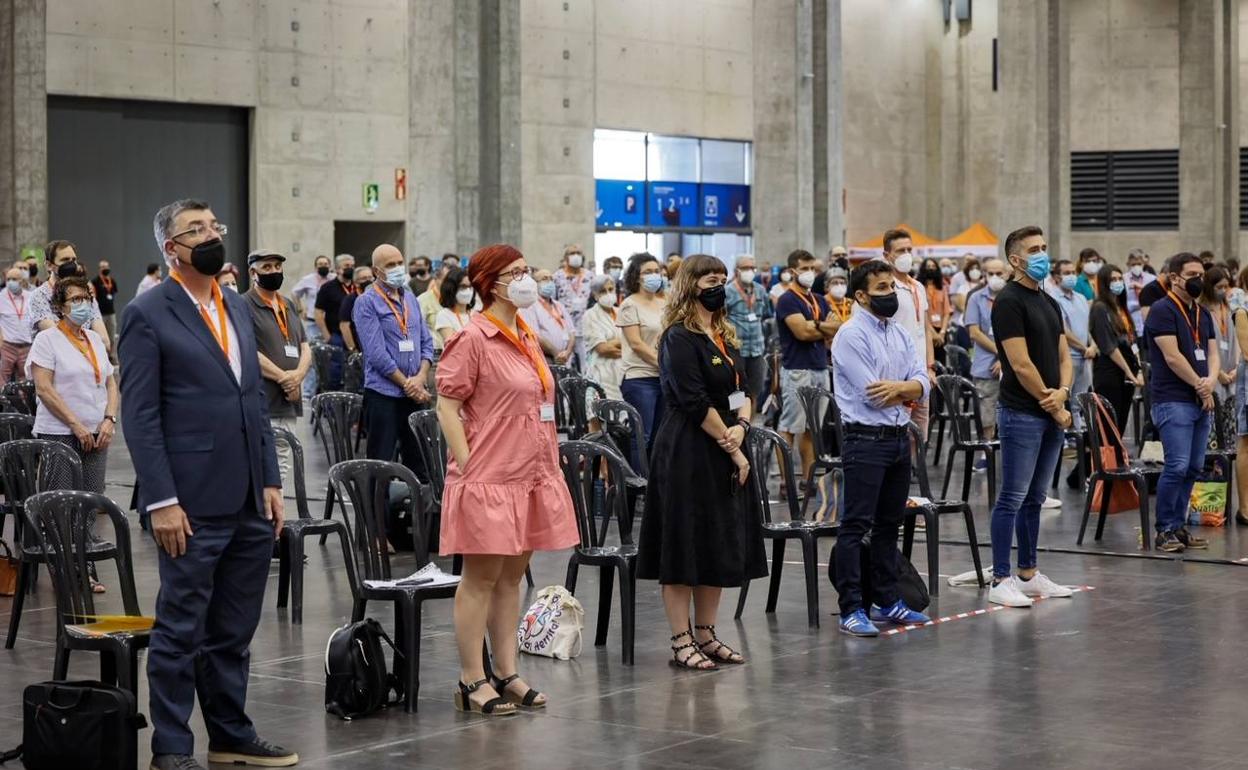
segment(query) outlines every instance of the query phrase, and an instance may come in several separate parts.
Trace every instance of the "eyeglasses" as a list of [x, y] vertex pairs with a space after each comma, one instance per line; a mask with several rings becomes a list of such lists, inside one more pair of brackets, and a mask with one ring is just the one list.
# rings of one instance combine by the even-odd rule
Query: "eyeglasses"
[[500, 273], [499, 280], [508, 277], [513, 281], [519, 280], [525, 276], [533, 275], [533, 268], [525, 266], [527, 267], [516, 268], [508, 272]]
[[79, 295], [65, 300], [66, 304], [72, 307], [80, 306], [86, 304], [91, 299], [86, 295]]
[[170, 237], [171, 240], [175, 240], [180, 237], [190, 234], [196, 237], [201, 237], [210, 229], [216, 233], [219, 237], [224, 238], [228, 233], [228, 226], [222, 223], [214, 222], [206, 225], [202, 223], [196, 223], [186, 230]]

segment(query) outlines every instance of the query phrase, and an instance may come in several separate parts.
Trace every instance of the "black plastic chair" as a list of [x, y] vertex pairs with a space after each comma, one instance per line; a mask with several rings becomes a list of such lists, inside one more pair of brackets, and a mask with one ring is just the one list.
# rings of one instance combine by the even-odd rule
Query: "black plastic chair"
[[562, 365], [548, 364], [553, 376], [557, 382], [570, 377], [579, 377], [580, 373], [573, 367]]
[[343, 367], [343, 391], [354, 393], [363, 394], [364, 384], [363, 354], [358, 351], [346, 355]]
[[[136, 593], [128, 525], [124, 514], [113, 501], [103, 495], [88, 492], [63, 490], [38, 493], [25, 500], [24, 516], [33, 541], [48, 564], [56, 597], [57, 637], [52, 679], [62, 681], [67, 678], [70, 652], [76, 650], [100, 652], [101, 681], [106, 684], [114, 684], [138, 694], [138, 652], [148, 646], [154, 618], [141, 616]], [[118, 570], [120, 591], [125, 617], [98, 618], [91, 589], [89, 563], [97, 558], [96, 540], [90, 535], [90, 525], [101, 512], [111, 520], [116, 545], [112, 547]]]
[[[817, 545], [819, 539], [834, 537], [839, 533], [839, 524], [808, 520], [798, 508], [795, 496], [789, 494], [787, 501], [789, 521], [778, 521], [773, 517], [766, 482], [772, 462], [778, 456], [783, 480], [789, 489], [794, 489], [795, 476], [790, 447], [779, 434], [767, 428], [755, 427], [750, 430], [747, 439], [747, 449], [751, 465], [750, 478], [762, 520], [763, 538], [772, 540], [772, 560], [766, 612], [774, 614], [783, 570], [785, 545], [788, 539], [798, 539], [802, 546], [809, 627], [819, 627], [819, 607], [818, 588], [819, 574]], [[748, 580], [740, 589], [734, 620], [740, 618], [747, 598], [749, 586]], [[838, 467], [833, 469], [834, 483], [843, 471]]]
[[36, 389], [33, 380], [15, 380], [4, 385], [3, 392], [4, 398], [15, 411], [24, 415], [34, 416], [37, 408]]
[[292, 474], [297, 513], [297, 518], [286, 520], [278, 541], [279, 575], [277, 608], [285, 608], [289, 596], [291, 603], [290, 619], [293, 624], [302, 624], [304, 585], [304, 539], [309, 536], [335, 534], [339, 538], [352, 591], [356, 584], [349, 529], [344, 523], [333, 519], [316, 519], [311, 516], [307, 498], [304, 455], [302, 445], [294, 434], [285, 428], [273, 427], [275, 441], [288, 443], [292, 454]]
[[953, 440], [947, 462], [941, 498], [947, 497], [955, 459], [960, 452], [964, 456], [963, 479], [961, 500], [968, 501], [974, 462], [981, 452], [985, 457], [987, 469], [988, 499], [990, 507], [995, 504], [996, 488], [996, 456], [1001, 444], [997, 439], [985, 439], [980, 413], [980, 403], [978, 391], [971, 380], [955, 375], [942, 375], [936, 378], [950, 420]]
[[[829, 428], [835, 437], [838, 450], [845, 445], [840, 414], [832, 393], [824, 388], [808, 386], [798, 387], [798, 397], [805, 416], [807, 428], [811, 436], [814, 452], [814, 460], [807, 472], [805, 480], [805, 493], [802, 498], [801, 517], [806, 517], [810, 501], [814, 494], [816, 474], [826, 475], [842, 468], [842, 458], [833, 455], [832, 448], [828, 446], [827, 435]], [[793, 487], [787, 487], [790, 498], [797, 494]], [[834, 482], [833, 497], [836, 498], [836, 487]], [[836, 503], [831, 510], [836, 511]]]
[[[1112, 404], [1092, 391], [1076, 396], [1086, 425], [1090, 450], [1092, 471], [1086, 483], [1084, 510], [1076, 543], [1082, 545], [1090, 516], [1097, 481], [1102, 483], [1101, 503], [1095, 536], [1095, 540], [1101, 540], [1106, 522], [1110, 516], [1109, 507], [1114, 483], [1134, 483], [1139, 499], [1139, 511], [1142, 549], [1151, 550], [1152, 531], [1150, 525], [1148, 475], [1161, 473], [1162, 465], [1133, 462], [1121, 452], [1117, 453], [1119, 467], [1114, 469], [1105, 468], [1101, 455], [1102, 443], [1101, 432], [1103, 428], [1110, 436], [1116, 429], [1116, 417]], [[1105, 419], [1109, 419], [1109, 425], [1103, 424]]]
[[457, 584], [434, 586], [417, 585], [370, 588], [366, 580], [393, 580], [389, 556], [386, 524], [392, 502], [391, 483], [397, 481], [412, 492], [403, 498], [412, 521], [413, 548], [416, 568], [424, 567], [430, 560], [425, 536], [431, 515], [430, 507], [422, 503], [431, 498], [411, 471], [400, 463], [360, 459], [337, 463], [329, 469], [329, 480], [344, 500], [350, 502], [355, 512], [354, 525], [362, 563], [362, 577], [354, 589], [353, 622], [365, 619], [368, 601], [390, 601], [394, 605], [397, 655], [394, 665], [396, 675], [403, 686], [404, 708], [409, 714], [416, 711], [419, 686], [420, 645], [423, 601], [450, 598], [455, 595]]
[[[19, 560], [17, 584], [12, 606], [5, 645], [6, 649], [12, 649], [15, 644], [26, 594], [32, 591], [38, 563], [47, 563], [48, 559], [31, 533], [25, 532], [25, 517], [23, 513], [25, 501], [35, 493], [55, 489], [54, 479], [68, 473], [70, 488], [80, 488], [82, 484], [82, 472], [80, 460], [75, 452], [65, 444], [41, 439], [20, 439], [0, 444], [0, 476], [6, 499], [15, 514], [15, 542], [20, 546], [16, 549]], [[116, 558], [116, 550], [113, 544], [105, 541], [93, 539], [88, 550], [88, 560], [93, 562]]]
[[[1075, 465], [1073, 471], [1078, 487], [1082, 488], [1086, 481], [1086, 473], [1087, 431], [1086, 424], [1082, 430], [1076, 429], [1073, 425], [1063, 433], [1066, 439], [1075, 441]], [[1054, 473], [1051, 485], [1055, 489], [1059, 488], [1062, 468], [1062, 458], [1059, 454], [1059, 459], [1055, 466]], [[1076, 412], [1079, 408], [1076, 402], [1073, 406]]]
[[593, 413], [602, 423], [604, 433], [609, 436], [618, 451], [625, 459], [632, 474], [643, 479], [648, 478], [648, 459], [643, 421], [638, 410], [623, 400], [601, 399], [593, 403]]
[[933, 597], [939, 593], [940, 573], [939, 569], [940, 515], [961, 514], [964, 520], [973, 563], [980, 587], [985, 587], [973, 512], [967, 502], [958, 500], [937, 500], [933, 499], [926, 461], [927, 446], [920, 429], [912, 422], [908, 425], [911, 441], [912, 470], [919, 487], [919, 495], [929, 501], [908, 507], [904, 523], [902, 552], [908, 559], [911, 555], [918, 515], [924, 518], [929, 590]]
[[1237, 456], [1236, 419], [1236, 403], [1234, 398], [1223, 401], [1214, 393], [1215, 407], [1213, 414], [1211, 434], [1215, 443], [1206, 452], [1206, 462], [1215, 461], [1221, 468], [1223, 478], [1226, 482], [1228, 491], [1225, 497], [1224, 516], [1230, 521], [1231, 490], [1235, 490], [1234, 474]]
[[[311, 407], [328, 463], [332, 465], [356, 458], [356, 450], [351, 431], [360, 422], [364, 397], [358, 394], [334, 391], [317, 394], [312, 400]], [[323, 519], [331, 519], [336, 498], [335, 487], [328, 483]], [[324, 545], [327, 536], [322, 534], [320, 543]]]
[[967, 349], [952, 343], [947, 343], [944, 347], [945, 355], [945, 364], [947, 369], [950, 373], [965, 377], [970, 377], [971, 357]]
[[7, 412], [0, 414], [0, 443], [23, 439], [29, 439], [33, 437], [34, 416], [30, 414]]
[[322, 341], [309, 341], [310, 347], [317, 374], [317, 395], [337, 391], [343, 383], [331, 381], [331, 375], [335, 361], [340, 364], [340, 372], [345, 355], [345, 349]]
[[[574, 594], [581, 564], [599, 567], [599, 607], [594, 646], [605, 646], [609, 627], [615, 571], [619, 575], [622, 628], [622, 659], [626, 666], [634, 663], [635, 612], [637, 547], [632, 540], [632, 515], [626, 509], [626, 494], [619, 494], [625, 488], [628, 472], [624, 459], [610, 447], [591, 441], [567, 441], [559, 447], [560, 462], [573, 503], [580, 539], [569, 558], [565, 587]], [[595, 522], [594, 499], [595, 482], [604, 481], [603, 516]], [[609, 525], [612, 519], [616, 521], [620, 545], [607, 545]], [[606, 470], [605, 480], [600, 472], [604, 466]]]
[[592, 380], [578, 376], [570, 376], [557, 380], [557, 386], [564, 402], [564, 410], [566, 421], [566, 431], [569, 439], [576, 440], [584, 438], [589, 431], [590, 412], [587, 403], [590, 392], [594, 393], [598, 400], [605, 399], [606, 395], [602, 387]]

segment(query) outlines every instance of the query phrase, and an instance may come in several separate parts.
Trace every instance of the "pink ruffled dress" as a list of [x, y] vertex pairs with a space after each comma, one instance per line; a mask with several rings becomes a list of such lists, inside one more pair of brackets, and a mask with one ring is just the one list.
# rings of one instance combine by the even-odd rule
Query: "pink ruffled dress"
[[[542, 404], [553, 404], [553, 393], [545, 392], [532, 362], [484, 314], [476, 314], [465, 328], [448, 341], [438, 365], [436, 380], [439, 395], [463, 401], [461, 413], [471, 454], [466, 469], [460, 469], [452, 456], [449, 461], [441, 514], [440, 551], [444, 554], [516, 555], [528, 550], [557, 550], [571, 547], [580, 542], [573, 507], [558, 461], [558, 442], [554, 421], [541, 421]], [[522, 335], [523, 342], [539, 351], [537, 340]]]

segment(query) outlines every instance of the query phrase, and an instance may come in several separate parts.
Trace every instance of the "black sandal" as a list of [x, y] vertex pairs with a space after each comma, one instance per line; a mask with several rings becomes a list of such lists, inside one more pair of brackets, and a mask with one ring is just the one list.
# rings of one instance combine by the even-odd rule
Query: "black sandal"
[[[704, 642], [696, 642], [700, 652], [706, 657], [718, 663], [739, 664], [745, 664], [745, 659], [741, 654], [715, 637], [715, 625], [695, 625], [693, 629], [709, 631], [712, 638]], [[706, 649], [712, 645], [716, 645], [710, 652]]]
[[[669, 661], [669, 665], [678, 668], [682, 668], [697, 671], [712, 671], [718, 668], [717, 663], [699, 650], [691, 630], [687, 630], [669, 638], [673, 643], [684, 637], [689, 637], [690, 643], [679, 645], [673, 644], [671, 648], [673, 653], [673, 660]], [[681, 658], [680, 652], [685, 649], [690, 649], [694, 651]], [[691, 663], [695, 656], [701, 659], [697, 662]], [[704, 663], [711, 665], [700, 665]]]
[[454, 705], [457, 711], [472, 713], [479, 713], [488, 717], [514, 715], [517, 710], [517, 706], [503, 697], [495, 697], [480, 705], [473, 703], [469, 696], [476, 691], [483, 685], [487, 684], [489, 680], [483, 678], [469, 685], [459, 682], [454, 697]]
[[537, 699], [543, 697], [543, 693], [531, 688], [522, 696], [516, 695], [508, 690], [509, 685], [520, 677], [517, 673], [504, 678], [493, 677], [492, 685], [496, 691], [509, 702], [526, 709], [538, 709], [546, 707], [546, 700], [537, 703]]

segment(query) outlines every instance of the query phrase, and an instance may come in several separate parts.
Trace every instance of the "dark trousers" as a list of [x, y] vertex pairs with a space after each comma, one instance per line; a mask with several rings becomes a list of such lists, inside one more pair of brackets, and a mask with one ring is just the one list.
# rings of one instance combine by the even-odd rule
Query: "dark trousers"
[[274, 540], [272, 525], [257, 512], [249, 494], [243, 509], [233, 515], [189, 520], [193, 535], [187, 539], [187, 553], [175, 559], [159, 551], [160, 587], [156, 604], [156, 620], [151, 636], [147, 670], [150, 695], [150, 717], [153, 728], [152, 747], [153, 754], [194, 754], [193, 735], [188, 725], [197, 692], [211, 745], [245, 744], [257, 735], [245, 711], [251, 640], [259, 622]]
[[345, 342], [340, 332], [333, 331], [328, 342], [342, 350], [342, 355], [331, 358], [328, 369], [328, 375], [329, 383], [325, 384], [324, 391], [341, 389], [343, 382], [343, 368], [346, 355]]
[[839, 535], [835, 545], [835, 582], [842, 617], [863, 608], [861, 564], [861, 541], [869, 531], [873, 601], [880, 606], [888, 606], [897, 600], [898, 558], [897, 540], [909, 492], [911, 467], [909, 438], [905, 435], [881, 437], [859, 433], [846, 425], [843, 457], [844, 471], [844, 508]]
[[1115, 412], [1116, 421], [1120, 434], [1124, 433], [1129, 418], [1135, 391], [1135, 386], [1127, 381], [1121, 370], [1116, 367], [1111, 371], [1093, 369], [1093, 391], [1107, 400], [1112, 406]]
[[397, 448], [402, 464], [411, 469], [422, 480], [426, 475], [421, 461], [416, 438], [408, 425], [408, 416], [422, 407], [406, 396], [394, 397], [383, 394], [371, 389], [364, 389], [363, 414], [367, 432], [366, 449], [366, 458], [394, 462]]

